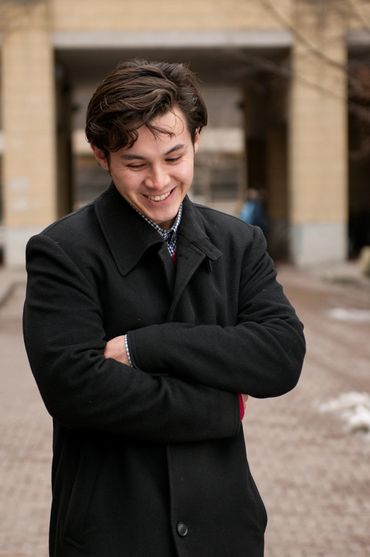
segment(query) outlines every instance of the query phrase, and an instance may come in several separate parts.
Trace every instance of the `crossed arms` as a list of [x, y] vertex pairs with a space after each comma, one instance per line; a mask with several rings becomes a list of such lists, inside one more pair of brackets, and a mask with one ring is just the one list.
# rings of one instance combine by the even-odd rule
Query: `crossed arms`
[[[298, 379], [304, 352], [302, 327], [282, 293], [270, 269], [248, 303], [248, 319], [245, 308], [241, 307], [238, 323], [231, 327], [169, 323], [152, 325], [128, 332], [130, 350], [136, 369], [128, 367], [121, 336], [106, 342], [100, 303], [96, 290], [76, 263], [57, 242], [45, 235], [39, 235], [30, 240], [27, 251], [28, 284], [24, 313], [24, 338], [32, 370], [46, 406], [52, 417], [66, 427], [106, 431], [139, 440], [158, 442], [182, 442], [221, 438], [236, 435], [241, 428], [237, 393], [247, 393], [254, 396], [276, 396], [293, 388]], [[265, 309], [263, 319], [253, 321], [253, 313], [261, 304]]]

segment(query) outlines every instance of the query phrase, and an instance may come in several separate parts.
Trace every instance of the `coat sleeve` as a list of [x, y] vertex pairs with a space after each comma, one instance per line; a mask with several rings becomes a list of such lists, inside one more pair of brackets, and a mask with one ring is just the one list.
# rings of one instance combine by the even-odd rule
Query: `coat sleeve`
[[234, 326], [202, 325], [194, 325], [183, 323], [169, 323], [148, 326], [128, 333], [130, 351], [136, 365], [143, 370], [160, 373], [166, 373], [188, 380], [193, 380], [212, 387], [238, 393], [246, 393], [255, 397], [270, 397], [282, 395], [292, 389], [299, 379], [305, 352], [305, 342], [303, 334], [303, 327], [276, 278], [276, 273], [271, 259], [266, 251], [266, 243], [260, 230], [255, 227], [255, 236], [251, 246], [245, 255], [240, 278], [239, 303], [237, 322]]
[[25, 344], [31, 368], [48, 411], [56, 421], [69, 428], [85, 428], [114, 432], [135, 439], [163, 442], [195, 441], [236, 435], [240, 427], [238, 401], [234, 394], [173, 377], [154, 377], [139, 370], [135, 370], [113, 360], [104, 358], [105, 332], [102, 323], [102, 310], [97, 291], [76, 264], [55, 241], [44, 235], [32, 237], [27, 246], [27, 264], [28, 278], [23, 320]]

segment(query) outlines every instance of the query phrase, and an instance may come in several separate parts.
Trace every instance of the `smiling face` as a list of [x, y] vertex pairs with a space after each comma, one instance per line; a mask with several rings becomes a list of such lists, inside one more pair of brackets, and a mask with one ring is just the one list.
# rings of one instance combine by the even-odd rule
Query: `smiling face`
[[185, 118], [181, 110], [176, 107], [170, 112], [155, 118], [152, 123], [156, 127], [170, 132], [154, 134], [145, 126], [138, 129], [138, 138], [132, 147], [124, 147], [110, 154], [109, 159], [105, 156], [103, 151], [92, 145], [97, 162], [110, 173], [114, 184], [121, 195], [142, 213], [163, 228], [170, 228], [178, 212], [180, 205], [192, 183], [194, 167], [194, 155], [198, 148], [199, 142], [199, 133], [196, 133], [194, 144], [187, 127]]

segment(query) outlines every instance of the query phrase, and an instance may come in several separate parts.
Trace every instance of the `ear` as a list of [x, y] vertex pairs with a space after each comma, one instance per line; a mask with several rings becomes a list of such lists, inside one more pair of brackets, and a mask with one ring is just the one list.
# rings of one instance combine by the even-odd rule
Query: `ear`
[[91, 145], [92, 150], [96, 160], [101, 167], [107, 171], [109, 171], [109, 163], [105, 154], [103, 150], [99, 148], [94, 145]]
[[198, 127], [195, 132], [194, 145], [193, 143], [194, 149], [195, 154], [198, 150], [200, 143], [200, 130]]

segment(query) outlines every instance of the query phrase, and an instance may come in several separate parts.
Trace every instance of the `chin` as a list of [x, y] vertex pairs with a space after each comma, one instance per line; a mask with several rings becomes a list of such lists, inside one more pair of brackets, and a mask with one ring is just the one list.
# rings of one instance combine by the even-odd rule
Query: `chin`
[[150, 216], [148, 215], [150, 219], [162, 228], [167, 229], [171, 227], [176, 217], [177, 213], [173, 214], [170, 215], [172, 216], [164, 215], [159, 217], [155, 216], [156, 215]]
[[170, 227], [175, 219], [178, 213], [179, 207], [179, 205], [170, 209], [168, 207], [167, 210], [145, 212], [144, 214], [161, 227], [166, 228]]

